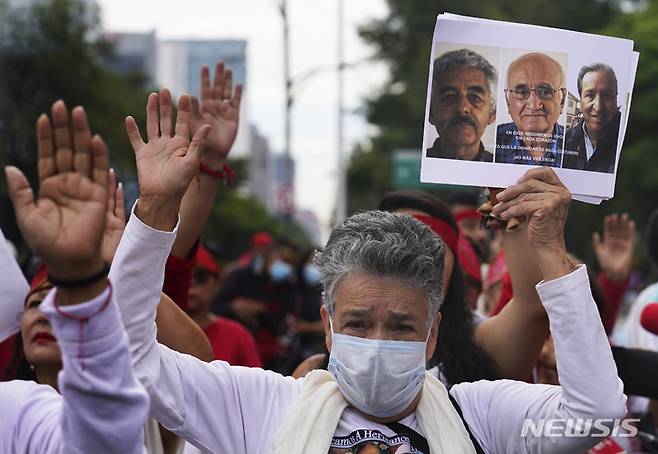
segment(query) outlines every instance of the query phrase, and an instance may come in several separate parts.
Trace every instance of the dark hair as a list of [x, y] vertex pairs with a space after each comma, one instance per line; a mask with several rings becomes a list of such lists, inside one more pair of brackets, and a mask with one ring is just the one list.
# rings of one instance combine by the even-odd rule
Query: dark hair
[[445, 201], [449, 206], [458, 205], [464, 205], [478, 207], [480, 206], [480, 198], [479, 193], [470, 191], [457, 191], [452, 193], [445, 197]]
[[306, 264], [314, 255], [317, 250], [320, 250], [320, 248], [306, 248], [302, 253], [297, 261], [296, 268], [297, 284], [303, 289], [313, 288], [317, 288], [319, 286], [309, 286], [305, 278], [304, 272], [304, 268]]
[[427, 193], [417, 190], [401, 190], [389, 193], [383, 196], [378, 205], [379, 210], [391, 212], [402, 209], [412, 209], [424, 212], [428, 215], [442, 220], [448, 223], [455, 232], [459, 231], [458, 227], [449, 207], [441, 200]]
[[595, 63], [595, 64], [583, 66], [580, 70], [577, 79], [577, 86], [579, 95], [582, 96], [582, 85], [584, 77], [590, 72], [603, 71], [607, 72], [611, 76], [615, 83], [615, 91], [617, 91], [617, 87], [618, 83], [616, 75], [613, 69], [609, 65], [602, 63]]
[[[475, 381], [482, 379], [498, 379], [494, 363], [487, 353], [475, 344], [473, 335], [474, 327], [473, 315], [469, 307], [465, 304], [463, 276], [455, 253], [455, 262], [450, 279], [450, 284], [440, 311], [442, 315], [442, 321], [435, 352], [429, 363], [429, 367], [438, 366], [445, 377], [450, 384]], [[378, 209], [385, 211], [394, 211], [402, 209], [415, 209], [442, 220], [450, 225], [454, 231], [458, 233], [458, 227], [448, 206], [439, 199], [422, 191], [412, 190], [402, 190], [386, 194], [380, 201]]]
[[298, 244], [291, 239], [286, 237], [282, 237], [282, 238], [277, 239], [276, 244], [277, 248], [280, 249], [285, 248], [289, 248], [296, 252], [296, 253], [299, 252], [300, 248]]
[[3, 380], [19, 380], [36, 381], [37, 379], [34, 371], [27, 360], [24, 353], [22, 337], [21, 333], [19, 331], [14, 337], [12, 358], [3, 372], [2, 377]]
[[658, 266], [658, 208], [651, 213], [648, 223], [646, 231], [647, 241], [647, 251], [648, 255], [654, 266]]

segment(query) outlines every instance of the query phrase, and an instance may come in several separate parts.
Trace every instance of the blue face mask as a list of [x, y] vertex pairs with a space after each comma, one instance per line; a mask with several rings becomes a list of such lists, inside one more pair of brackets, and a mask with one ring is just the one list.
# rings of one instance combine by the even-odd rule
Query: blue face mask
[[270, 275], [273, 281], [277, 282], [281, 282], [289, 279], [292, 274], [292, 266], [285, 262], [281, 260], [277, 259], [270, 265], [269, 270]]
[[309, 287], [315, 287], [320, 285], [321, 281], [321, 276], [319, 271], [314, 265], [310, 264], [306, 264], [303, 269], [303, 274], [304, 280]]
[[328, 369], [334, 376], [342, 393], [348, 402], [365, 414], [377, 417], [391, 417], [399, 414], [408, 408], [421, 390], [424, 382], [426, 363], [426, 347], [431, 331], [425, 341], [403, 341], [366, 339], [333, 332], [333, 325], [330, 318], [332, 337], [332, 346], [329, 360]]

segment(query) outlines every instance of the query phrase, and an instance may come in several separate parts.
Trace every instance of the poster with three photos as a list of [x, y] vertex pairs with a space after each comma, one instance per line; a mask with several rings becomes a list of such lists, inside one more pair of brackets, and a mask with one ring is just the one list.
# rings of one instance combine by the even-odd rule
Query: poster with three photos
[[450, 15], [438, 15], [430, 59], [421, 166], [421, 182], [456, 184], [487, 187], [506, 187], [514, 183], [532, 166], [551, 166], [576, 199], [596, 204], [613, 196], [616, 174], [630, 107], [631, 96], [639, 55], [633, 49], [633, 41], [570, 31]]

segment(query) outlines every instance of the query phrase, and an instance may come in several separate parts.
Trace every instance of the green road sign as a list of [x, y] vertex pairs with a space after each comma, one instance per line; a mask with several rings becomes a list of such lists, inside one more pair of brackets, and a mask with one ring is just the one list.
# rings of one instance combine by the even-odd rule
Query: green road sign
[[393, 185], [395, 189], [436, 189], [437, 185], [421, 183], [420, 177], [421, 154], [418, 150], [408, 149], [397, 150], [393, 153], [392, 166]]

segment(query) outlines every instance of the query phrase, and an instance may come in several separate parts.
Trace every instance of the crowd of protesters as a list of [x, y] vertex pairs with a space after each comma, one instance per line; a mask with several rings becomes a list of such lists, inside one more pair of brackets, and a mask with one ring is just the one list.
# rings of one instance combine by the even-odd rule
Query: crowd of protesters
[[[213, 70], [201, 68], [201, 99], [182, 94], [176, 106], [167, 88], [148, 96], [144, 137], [132, 116], [124, 121], [135, 155], [140, 196], [134, 206], [127, 207], [102, 137], [94, 135], [82, 106], [71, 110], [60, 100], [36, 122], [39, 186], [34, 192], [20, 169], [8, 167], [5, 172], [20, 231], [39, 267], [20, 269], [10, 242], [0, 237], [0, 453], [195, 453], [559, 453], [658, 452], [658, 336], [646, 311], [658, 298], [656, 284], [640, 288], [635, 277], [636, 226], [626, 213], [607, 215], [592, 240], [598, 275], [568, 253], [563, 236], [572, 196], [549, 168], [533, 168], [516, 184], [495, 195], [492, 214], [503, 228], [485, 228], [480, 192], [458, 192], [444, 201], [422, 191], [402, 190], [384, 195], [372, 210], [356, 214], [334, 228], [327, 244], [305, 249], [293, 238], [275, 238], [270, 232], [253, 232], [249, 247], [239, 259], [229, 262], [201, 242], [217, 193], [233, 172], [225, 163], [238, 131], [242, 86], [233, 86], [231, 70], [219, 62]], [[646, 250], [653, 264], [658, 266], [658, 211], [647, 221]], [[546, 421], [566, 421], [567, 433], [544, 431]], [[522, 219], [519, 229], [504, 229], [510, 218]]]

